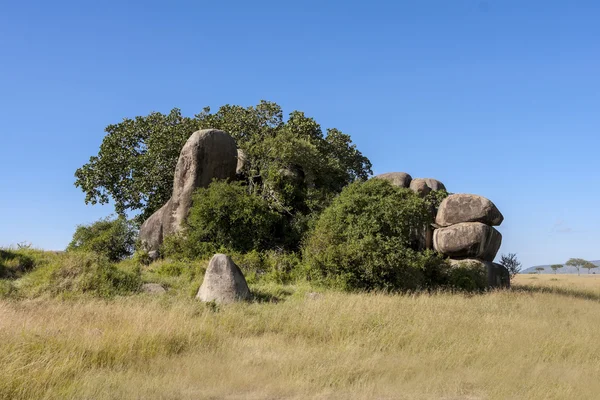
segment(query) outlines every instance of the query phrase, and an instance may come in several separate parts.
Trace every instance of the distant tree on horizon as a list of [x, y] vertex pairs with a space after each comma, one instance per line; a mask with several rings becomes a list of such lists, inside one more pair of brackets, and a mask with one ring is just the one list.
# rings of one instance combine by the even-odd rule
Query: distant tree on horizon
[[598, 266], [590, 262], [586, 262], [582, 267], [588, 269], [588, 274], [590, 274], [591, 269], [598, 268]]
[[554, 264], [549, 267], [554, 271], [555, 275], [556, 274], [558, 269], [562, 268], [565, 266], [561, 264]]
[[537, 267], [535, 268], [538, 274], [546, 268], [543, 267]]
[[570, 258], [565, 264], [565, 265], [570, 266], [572, 266], [576, 268], [578, 272], [578, 275], [580, 275], [580, 268], [587, 264], [589, 262], [585, 260], [580, 258]]

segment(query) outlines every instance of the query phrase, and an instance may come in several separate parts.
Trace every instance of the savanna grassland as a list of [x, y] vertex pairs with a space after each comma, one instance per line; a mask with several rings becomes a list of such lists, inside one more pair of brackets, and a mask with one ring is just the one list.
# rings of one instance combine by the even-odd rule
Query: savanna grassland
[[139, 294], [104, 299], [82, 296], [66, 297], [5, 298], [0, 304], [0, 399], [302, 399], [307, 398], [408, 399], [596, 399], [600, 391], [600, 341], [596, 338], [600, 323], [600, 278], [583, 276], [517, 275], [513, 289], [473, 295], [444, 292], [429, 294], [351, 294], [332, 291], [319, 291], [307, 285], [250, 284], [257, 296], [253, 302], [225, 306], [205, 305], [194, 300], [188, 293], [199, 283], [195, 278], [179, 287], [171, 280], [171, 289], [164, 297]]

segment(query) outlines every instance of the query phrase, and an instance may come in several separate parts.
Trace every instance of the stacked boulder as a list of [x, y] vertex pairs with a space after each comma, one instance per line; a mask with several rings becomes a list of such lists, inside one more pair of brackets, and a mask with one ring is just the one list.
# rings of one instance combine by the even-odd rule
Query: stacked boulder
[[[451, 265], [456, 266], [467, 263], [472, 267], [480, 268], [485, 271], [488, 287], [502, 287], [509, 286], [509, 275], [507, 269], [493, 261], [501, 245], [502, 235], [493, 227], [500, 225], [503, 221], [503, 216], [498, 209], [490, 200], [478, 195], [468, 194], [453, 194], [444, 199], [437, 210], [433, 210], [436, 216], [435, 224], [415, 233], [418, 249], [433, 249], [449, 258]], [[376, 178], [390, 181], [393, 185], [410, 189], [422, 197], [433, 191], [446, 189], [443, 183], [437, 180], [429, 178], [419, 178], [413, 179], [409, 174], [402, 172], [392, 172], [376, 176]]]
[[436, 228], [433, 235], [433, 246], [435, 250], [449, 257], [451, 264], [458, 265], [466, 263], [478, 266], [485, 270], [487, 277], [487, 286], [492, 287], [509, 286], [509, 280], [508, 271], [502, 266], [493, 262], [502, 242], [502, 235], [493, 227], [500, 225], [503, 220], [503, 216], [497, 208], [489, 199], [473, 194], [453, 194], [444, 199], [440, 205], [436, 217]]

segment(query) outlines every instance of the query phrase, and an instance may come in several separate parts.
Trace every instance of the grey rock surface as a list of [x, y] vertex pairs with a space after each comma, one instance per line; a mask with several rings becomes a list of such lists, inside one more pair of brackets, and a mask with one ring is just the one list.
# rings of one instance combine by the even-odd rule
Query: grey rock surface
[[237, 158], [236, 175], [241, 174], [244, 170], [246, 163], [247, 159], [245, 153], [242, 149], [237, 149]]
[[444, 199], [440, 205], [436, 217], [436, 224], [440, 226], [448, 226], [459, 223], [468, 222], [480, 222], [488, 225], [497, 226], [501, 224], [504, 218], [496, 206], [488, 199], [484, 197], [472, 194], [453, 194]]
[[446, 188], [444, 184], [438, 180], [431, 178], [422, 178], [430, 189], [434, 191], [442, 190], [446, 190]]
[[410, 189], [415, 192], [415, 193], [421, 197], [424, 197], [432, 191], [431, 187], [428, 185], [426, 179], [420, 178], [416, 178], [411, 181], [410, 185]]
[[183, 223], [189, 213], [192, 203], [192, 197], [195, 190], [201, 187], [208, 187], [213, 179], [231, 179], [235, 177], [238, 160], [238, 154], [235, 141], [231, 136], [222, 131], [214, 129], [205, 129], [193, 133], [182, 148], [175, 171], [172, 196], [166, 204], [141, 225], [139, 237], [147, 251], [158, 250], [165, 236], [180, 231]]
[[393, 185], [398, 186], [404, 188], [409, 188], [412, 178], [408, 173], [402, 172], [389, 172], [391, 173], [386, 173], [375, 176], [374, 178], [383, 179], [387, 180], [393, 184]]
[[243, 273], [230, 257], [224, 254], [215, 254], [211, 260], [205, 274], [203, 282], [196, 297], [202, 301], [207, 302], [213, 301], [220, 304], [224, 304], [250, 299], [250, 292]]
[[166, 293], [166, 289], [161, 285], [156, 283], [146, 283], [142, 285], [141, 290], [142, 292], [154, 295], [159, 295], [164, 294]]
[[500, 247], [502, 239], [501, 234], [494, 228], [479, 222], [470, 222], [466, 223], [461, 223], [444, 228], [436, 229], [433, 236], [433, 245], [435, 250], [451, 258], [476, 258], [485, 261], [493, 261]]
[[488, 288], [506, 288], [510, 287], [510, 276], [508, 270], [503, 266], [499, 264], [488, 261], [484, 261], [476, 259], [461, 259], [463, 260], [449, 259], [451, 266], [456, 267], [466, 263], [470, 265], [484, 269]]

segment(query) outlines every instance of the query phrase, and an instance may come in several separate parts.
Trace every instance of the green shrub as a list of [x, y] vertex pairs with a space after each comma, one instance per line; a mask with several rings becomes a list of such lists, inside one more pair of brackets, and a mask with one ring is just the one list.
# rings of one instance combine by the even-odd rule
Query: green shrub
[[450, 269], [449, 278], [449, 285], [453, 288], [468, 291], [477, 291], [484, 290], [487, 286], [487, 277], [485, 267], [481, 264], [477, 262], [469, 262], [465, 261], [457, 264]]
[[249, 283], [264, 282], [280, 283], [284, 284], [289, 282], [296, 278], [296, 268], [301, 264], [301, 259], [298, 254], [291, 252], [287, 252], [271, 250], [262, 252], [254, 250], [247, 253], [232, 253], [231, 256], [233, 260], [241, 269]]
[[184, 234], [176, 235], [166, 238], [161, 253], [167, 256], [192, 259], [210, 256], [221, 249], [244, 253], [254, 250], [263, 250], [273, 247], [281, 236], [278, 232], [281, 228], [283, 220], [280, 214], [270, 209], [269, 203], [259, 196], [250, 194], [247, 187], [235, 182], [215, 181], [207, 188], [199, 188], [195, 194]]
[[78, 251], [77, 252], [67, 253], [57, 257], [45, 266], [36, 268], [33, 272], [26, 275], [19, 281], [18, 291], [27, 297], [34, 297], [46, 294], [51, 296], [64, 295], [87, 294], [100, 297], [109, 297], [115, 295], [124, 295], [137, 291], [141, 283], [139, 268], [131, 265], [126, 268], [119, 268], [105, 257], [101, 256], [95, 253]]
[[356, 182], [347, 187], [320, 216], [313, 231], [307, 239], [303, 254], [305, 271], [309, 279], [347, 290], [362, 289], [404, 290], [421, 288], [428, 286], [428, 268], [435, 264], [438, 257], [432, 253], [420, 254], [411, 247], [414, 241], [414, 232], [418, 232], [433, 220], [430, 204], [409, 190], [396, 187], [384, 180], [374, 179], [365, 182]]
[[132, 255], [136, 238], [136, 232], [132, 224], [124, 218], [120, 217], [113, 219], [106, 217], [88, 225], [78, 225], [72, 239], [66, 250], [69, 251], [76, 251], [93, 252], [106, 257], [110, 261], [116, 262]]

